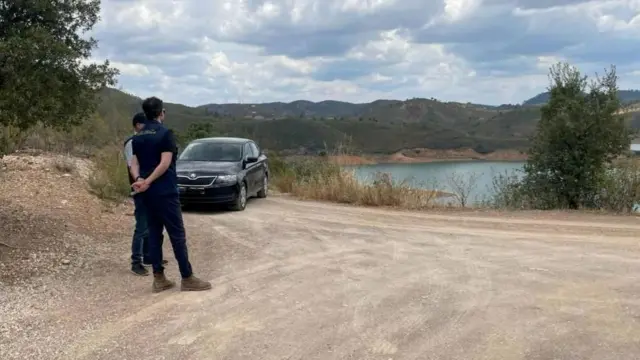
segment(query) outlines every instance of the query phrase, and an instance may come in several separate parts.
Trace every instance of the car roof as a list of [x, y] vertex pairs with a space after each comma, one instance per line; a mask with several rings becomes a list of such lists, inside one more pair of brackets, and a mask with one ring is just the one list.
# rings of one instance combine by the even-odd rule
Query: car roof
[[195, 142], [220, 143], [241, 143], [252, 142], [252, 140], [243, 138], [229, 137], [211, 137], [209, 138], [202, 138], [194, 140], [192, 141]]

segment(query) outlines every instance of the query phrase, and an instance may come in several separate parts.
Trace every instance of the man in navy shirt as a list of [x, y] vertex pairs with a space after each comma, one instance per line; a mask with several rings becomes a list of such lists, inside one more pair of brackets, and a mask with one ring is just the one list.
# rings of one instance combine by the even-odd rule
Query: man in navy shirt
[[135, 182], [132, 186], [135, 192], [140, 193], [147, 211], [147, 222], [149, 234], [149, 251], [151, 258], [154, 277], [153, 286], [153, 292], [159, 292], [174, 287], [175, 283], [165, 278], [162, 260], [162, 232], [164, 226], [169, 236], [182, 278], [181, 287], [182, 291], [198, 291], [211, 289], [211, 284], [194, 276], [188, 257], [185, 232], [180, 205], [175, 164], [177, 153], [177, 146], [173, 132], [162, 124], [165, 114], [162, 101], [154, 96], [145, 100], [142, 105], [146, 117], [148, 121], [142, 130], [135, 135], [132, 142], [133, 155], [132, 159], [131, 174], [134, 178]]

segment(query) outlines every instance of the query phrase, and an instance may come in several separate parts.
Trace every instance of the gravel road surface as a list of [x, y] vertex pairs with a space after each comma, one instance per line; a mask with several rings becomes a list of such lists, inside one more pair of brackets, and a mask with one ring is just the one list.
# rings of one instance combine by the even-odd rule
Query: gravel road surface
[[[100, 270], [62, 279], [40, 278], [29, 288], [7, 287], [0, 294], [0, 336], [0, 359], [54, 359], [121, 360], [132, 359], [305, 359], [574, 359], [640, 359], [640, 252], [638, 248], [640, 221], [634, 217], [610, 217], [590, 215], [516, 214], [509, 216], [467, 212], [415, 213], [296, 201], [278, 196], [250, 202], [245, 212], [186, 213], [185, 218], [194, 269], [199, 276], [213, 281], [212, 291], [186, 294], [176, 290], [151, 294], [151, 277], [135, 277], [128, 272], [128, 238], [120, 241], [115, 259], [106, 258], [94, 267]], [[170, 277], [177, 280], [177, 270], [167, 244]]]

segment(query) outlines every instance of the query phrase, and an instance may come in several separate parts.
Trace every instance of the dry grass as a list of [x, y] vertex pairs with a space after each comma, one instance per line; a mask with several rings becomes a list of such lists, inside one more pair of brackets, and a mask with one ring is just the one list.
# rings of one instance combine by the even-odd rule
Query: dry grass
[[129, 195], [131, 191], [128, 174], [128, 170], [122, 150], [114, 146], [112, 147], [107, 147], [98, 152], [94, 159], [96, 171], [89, 177], [88, 182], [91, 193], [104, 200], [110, 200], [117, 201], [121, 200]]
[[[599, 192], [595, 194], [590, 206], [580, 210], [599, 211], [621, 214], [628, 214], [636, 211], [636, 205], [640, 203], [640, 162], [634, 158], [620, 159], [611, 164], [598, 180]], [[538, 200], [546, 195], [543, 190], [527, 188], [527, 183], [513, 173], [503, 173], [493, 177], [493, 197], [484, 203], [484, 206], [498, 209], [521, 210], [539, 209]], [[554, 205], [553, 209], [562, 209], [561, 205]]]
[[411, 188], [406, 182], [396, 183], [389, 174], [379, 173], [371, 183], [364, 183], [358, 180], [353, 172], [345, 170], [325, 157], [288, 162], [273, 156], [269, 158], [273, 176], [273, 185], [282, 192], [288, 193], [303, 199], [318, 200], [368, 206], [386, 206], [410, 209], [420, 209], [432, 207], [436, 198], [447, 194], [437, 191]]

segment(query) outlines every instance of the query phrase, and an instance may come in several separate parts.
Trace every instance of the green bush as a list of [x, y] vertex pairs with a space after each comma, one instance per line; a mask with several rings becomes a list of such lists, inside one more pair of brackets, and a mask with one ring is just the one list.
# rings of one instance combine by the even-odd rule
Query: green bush
[[524, 170], [525, 174], [522, 185], [526, 194], [533, 195], [527, 197], [528, 205], [538, 209], [556, 209], [560, 208], [577, 209], [591, 208], [596, 209], [603, 206], [601, 190], [606, 187], [621, 180], [626, 183], [628, 179], [611, 179], [610, 163], [622, 154], [628, 151], [631, 135], [624, 118], [619, 112], [621, 105], [618, 95], [617, 78], [615, 67], [590, 82], [575, 67], [561, 63], [551, 67], [550, 74], [549, 102], [541, 108], [541, 118], [537, 125], [536, 131]]
[[[589, 205], [581, 207], [581, 209], [592, 209], [618, 213], [629, 213], [633, 211], [636, 204], [640, 204], [640, 165], [636, 159], [623, 159], [613, 163], [604, 171], [602, 176], [597, 179], [596, 194], [587, 200], [580, 201]], [[528, 186], [514, 173], [505, 173], [494, 176], [493, 185], [493, 196], [484, 205], [495, 208], [514, 209], [538, 209], [551, 200], [548, 196], [549, 192], [542, 191]]]

